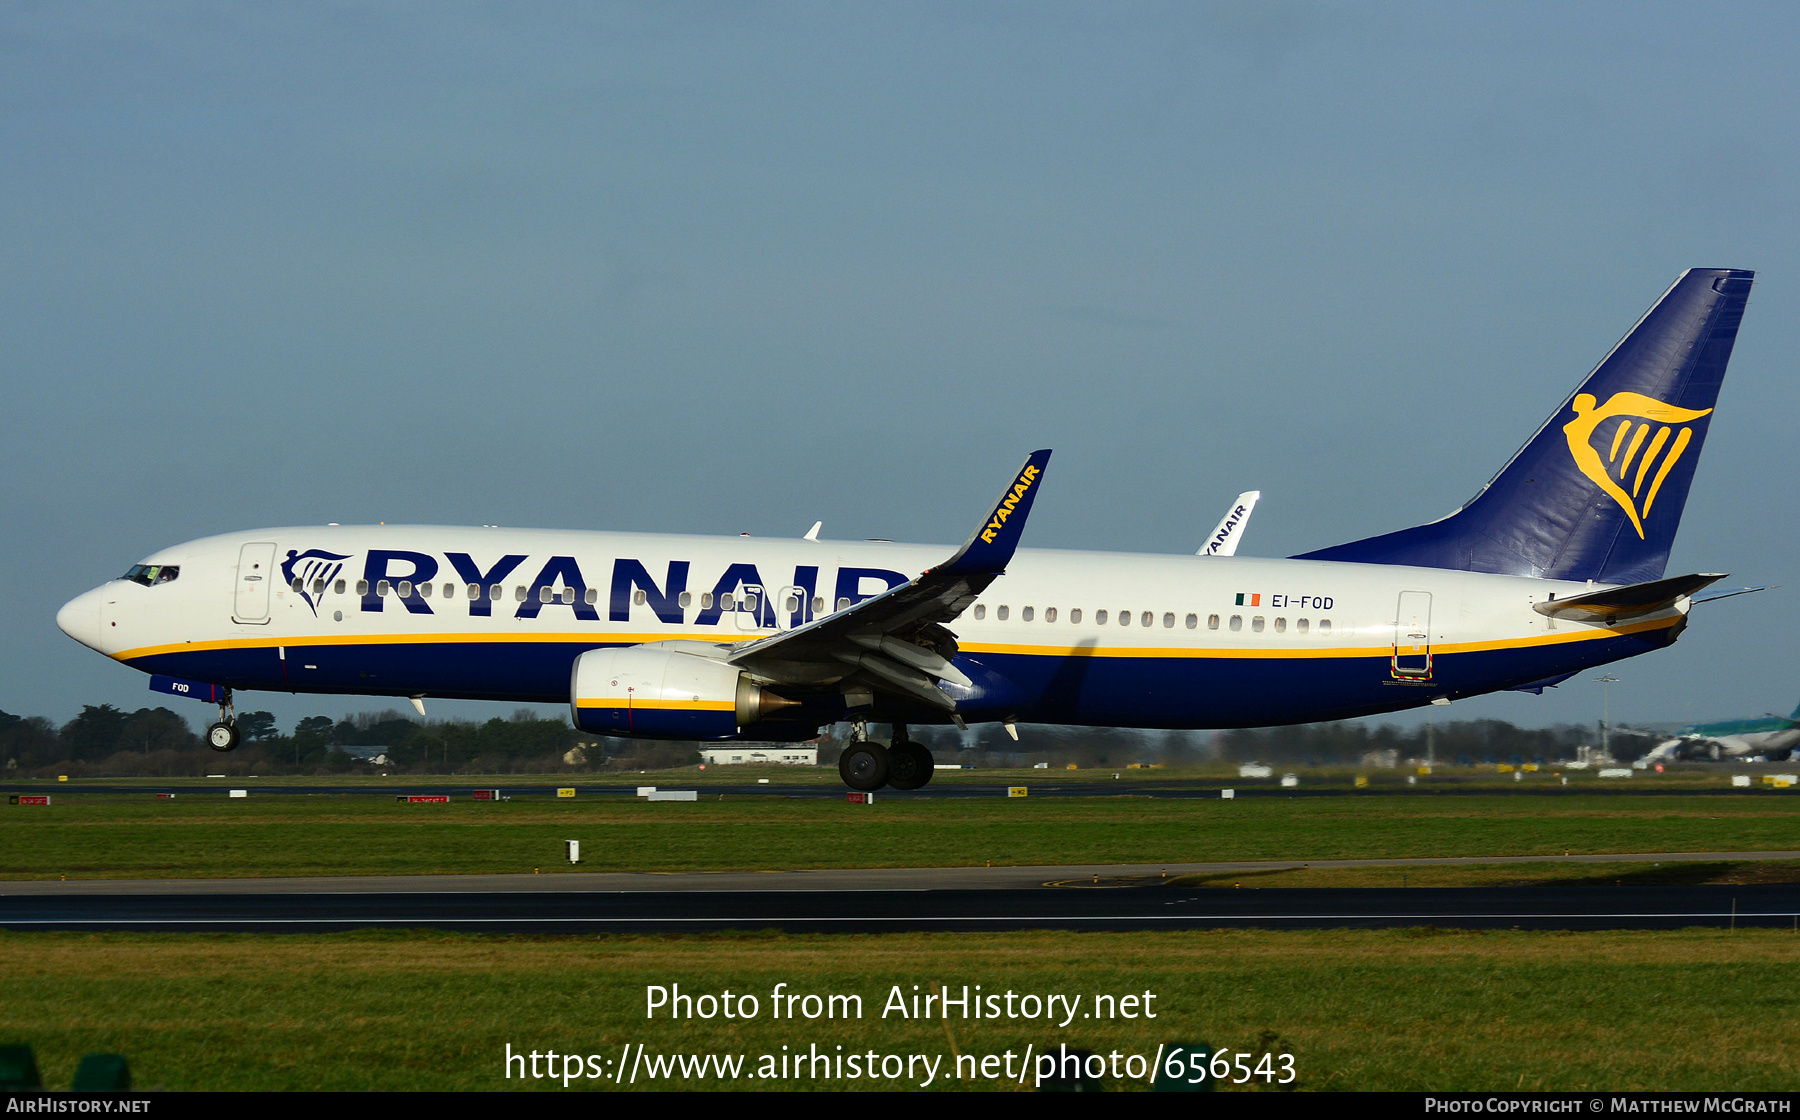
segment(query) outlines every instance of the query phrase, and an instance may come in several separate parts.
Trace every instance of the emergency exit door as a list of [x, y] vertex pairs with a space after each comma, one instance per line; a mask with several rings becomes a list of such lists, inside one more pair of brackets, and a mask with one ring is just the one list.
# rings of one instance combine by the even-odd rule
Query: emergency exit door
[[1430, 634], [1432, 596], [1429, 592], [1403, 591], [1398, 597], [1391, 664], [1394, 678], [1428, 680], [1432, 673]]
[[734, 613], [736, 628], [740, 631], [754, 631], [762, 629], [763, 620], [769, 608], [763, 587], [759, 585], [744, 584]]

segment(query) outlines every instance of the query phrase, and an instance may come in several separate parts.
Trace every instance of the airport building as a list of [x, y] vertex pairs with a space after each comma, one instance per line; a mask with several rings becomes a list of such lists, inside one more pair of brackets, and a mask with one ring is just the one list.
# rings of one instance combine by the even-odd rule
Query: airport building
[[709, 765], [753, 764], [796, 765], [813, 766], [818, 764], [818, 748], [813, 746], [768, 745], [763, 747], [745, 746], [704, 749], [700, 752], [705, 763]]

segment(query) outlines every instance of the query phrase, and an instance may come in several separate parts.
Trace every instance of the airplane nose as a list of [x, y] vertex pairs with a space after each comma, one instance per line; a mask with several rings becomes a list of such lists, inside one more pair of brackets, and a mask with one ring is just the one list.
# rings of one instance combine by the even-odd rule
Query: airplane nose
[[101, 623], [101, 606], [104, 588], [96, 588], [71, 600], [60, 609], [56, 617], [57, 625], [65, 634], [86, 646], [99, 650], [102, 644]]

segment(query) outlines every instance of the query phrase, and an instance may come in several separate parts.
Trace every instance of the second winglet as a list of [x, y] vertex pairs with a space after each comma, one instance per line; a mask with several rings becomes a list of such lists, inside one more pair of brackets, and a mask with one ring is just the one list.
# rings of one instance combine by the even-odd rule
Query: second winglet
[[1032, 453], [1014, 479], [1002, 494], [983, 523], [953, 557], [932, 571], [939, 573], [999, 573], [1005, 569], [1017, 547], [1051, 453], [1051, 449], [1040, 449]]

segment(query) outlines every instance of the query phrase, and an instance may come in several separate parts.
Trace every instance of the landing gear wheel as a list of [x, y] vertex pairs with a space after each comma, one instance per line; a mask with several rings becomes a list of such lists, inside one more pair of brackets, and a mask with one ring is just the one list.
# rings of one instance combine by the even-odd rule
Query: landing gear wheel
[[877, 742], [855, 742], [846, 747], [840, 758], [839, 766], [841, 779], [853, 789], [872, 793], [888, 783], [890, 768], [889, 752]]
[[234, 724], [223, 722], [216, 722], [207, 729], [207, 744], [215, 751], [223, 753], [233, 750], [239, 743], [239, 734]]
[[888, 781], [893, 788], [901, 790], [910, 790], [922, 787], [930, 781], [934, 771], [934, 758], [928, 750], [916, 742], [906, 741], [892, 745], [888, 751], [890, 767]]

